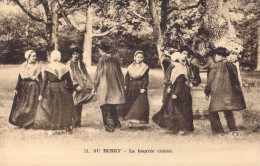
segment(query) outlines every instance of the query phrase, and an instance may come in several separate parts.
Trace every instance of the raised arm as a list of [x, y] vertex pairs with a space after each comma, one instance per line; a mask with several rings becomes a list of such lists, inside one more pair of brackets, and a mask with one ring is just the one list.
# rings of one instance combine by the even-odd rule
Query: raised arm
[[66, 64], [66, 66], [70, 69], [69, 73], [70, 71], [70, 75], [73, 85], [73, 86], [75, 90], [78, 85], [79, 85], [76, 79], [75, 78], [73, 71], [71, 67], [71, 60], [69, 60]]
[[41, 88], [40, 92], [40, 96], [42, 96], [43, 92], [45, 89], [48, 83], [48, 72], [46, 71], [44, 71], [44, 74]]
[[212, 68], [213, 67], [213, 63], [214, 63], [212, 59], [211, 58], [207, 58], [209, 59], [205, 62], [207, 63], [201, 64], [201, 63], [197, 58], [193, 58], [191, 61], [192, 64], [200, 69], [204, 69], [210, 67], [208, 68]]
[[169, 56], [165, 56], [162, 60], [162, 63], [163, 67], [165, 73], [166, 72], [171, 63], [171, 60]]
[[94, 88], [97, 89], [99, 85], [100, 81], [100, 78], [103, 72], [102, 58], [102, 56], [99, 60], [96, 71], [94, 79]]
[[204, 93], [207, 95], [205, 96], [209, 96], [209, 95], [211, 91], [211, 85], [213, 80], [215, 79], [216, 69], [217, 68], [213, 67], [209, 74], [207, 81], [206, 88], [205, 86]]
[[179, 76], [178, 76], [176, 80], [176, 87], [174, 91], [172, 89], [172, 95], [176, 95], [178, 99], [178, 97], [183, 93], [183, 88], [186, 80], [187, 80], [183, 74]]
[[64, 74], [64, 76], [63, 76], [67, 84], [69, 92], [72, 93], [73, 93], [73, 84], [70, 74], [70, 72], [66, 72], [68, 73]]
[[144, 80], [142, 84], [142, 89], [147, 89], [147, 87], [149, 83], [149, 70], [148, 68], [144, 75]]
[[42, 72], [40, 72], [37, 77], [37, 78], [39, 82], [39, 86], [41, 87], [43, 80]]
[[124, 84], [124, 77], [120, 64], [116, 59], [115, 61], [116, 65], [120, 75], [120, 80], [122, 84], [123, 86]]
[[20, 74], [18, 75], [18, 79], [15, 89], [17, 91], [19, 91], [21, 82], [22, 79]]
[[128, 70], [125, 76], [124, 86], [128, 86], [130, 81], [130, 76], [128, 72]]

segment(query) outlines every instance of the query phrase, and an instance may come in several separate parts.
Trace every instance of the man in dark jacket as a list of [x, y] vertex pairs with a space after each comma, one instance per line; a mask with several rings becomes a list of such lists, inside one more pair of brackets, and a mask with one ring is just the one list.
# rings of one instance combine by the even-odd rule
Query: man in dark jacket
[[213, 134], [223, 133], [224, 131], [219, 118], [218, 112], [224, 112], [227, 122], [228, 128], [232, 131], [237, 131], [237, 129], [232, 111], [236, 111], [245, 109], [246, 105], [239, 81], [238, 76], [238, 72], [236, 66], [232, 63], [227, 61], [226, 57], [229, 55], [224, 47], [220, 47], [214, 50], [214, 60], [216, 63], [210, 72], [204, 92], [205, 92], [206, 96], [211, 96], [211, 99], [209, 107], [209, 116]]
[[[106, 131], [111, 132], [115, 131], [115, 127], [121, 127], [120, 121], [118, 120], [117, 113], [117, 106], [120, 104], [124, 104], [125, 102], [124, 87], [124, 77], [120, 66], [118, 62], [115, 58], [113, 58], [111, 54], [108, 53], [110, 49], [111, 45], [111, 42], [107, 41], [106, 41], [101, 44], [102, 49], [99, 49], [99, 51], [102, 56], [99, 60], [97, 67], [94, 83], [95, 88], [94, 92], [97, 93], [97, 98], [102, 112], [103, 120]], [[110, 114], [112, 119], [114, 123], [114, 124], [109, 123], [109, 122], [108, 118]]]

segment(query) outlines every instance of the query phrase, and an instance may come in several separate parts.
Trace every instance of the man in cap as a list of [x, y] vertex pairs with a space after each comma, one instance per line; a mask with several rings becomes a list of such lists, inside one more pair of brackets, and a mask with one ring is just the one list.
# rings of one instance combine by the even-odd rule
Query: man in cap
[[[107, 39], [103, 42], [101, 44], [101, 49], [99, 49], [99, 52], [102, 56], [99, 60], [97, 67], [95, 76], [94, 85], [95, 88], [94, 93], [97, 93], [97, 97], [102, 113], [105, 130], [109, 132], [114, 132], [116, 126], [117, 127], [121, 127], [120, 121], [118, 120], [117, 113], [117, 106], [120, 104], [124, 104], [125, 102], [124, 89], [124, 77], [119, 64], [117, 60], [114, 58], [112, 56], [109, 52], [111, 51], [111, 41]], [[113, 121], [113, 124], [109, 122], [108, 118], [109, 116], [110, 115]]]

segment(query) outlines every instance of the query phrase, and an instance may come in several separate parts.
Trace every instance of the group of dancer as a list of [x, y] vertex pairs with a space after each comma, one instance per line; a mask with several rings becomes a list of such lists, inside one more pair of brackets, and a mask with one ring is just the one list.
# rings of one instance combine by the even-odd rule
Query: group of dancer
[[[72, 133], [73, 128], [81, 126], [82, 105], [91, 101], [96, 95], [102, 114], [105, 130], [109, 132], [114, 132], [116, 128], [120, 128], [121, 124], [119, 116], [124, 120], [129, 122], [128, 125], [132, 128], [135, 124], [140, 125], [145, 125], [149, 123], [150, 108], [148, 98], [149, 66], [143, 62], [145, 57], [143, 51], [137, 50], [134, 55], [134, 62], [128, 66], [125, 78], [118, 62], [110, 53], [111, 43], [103, 42], [98, 52], [102, 55], [99, 60], [93, 82], [88, 73], [85, 65], [81, 59], [82, 50], [77, 47], [71, 47], [70, 51], [72, 56], [66, 65], [60, 62], [62, 54], [58, 51], [52, 51], [48, 63], [44, 65], [40, 65], [36, 60], [36, 52], [32, 50], [27, 51], [25, 54], [26, 61], [20, 66], [18, 81], [15, 90], [15, 95], [9, 120], [11, 124], [28, 129], [65, 130]], [[194, 131], [191, 88], [199, 83], [194, 77], [194, 64], [191, 60], [188, 47], [184, 47], [169, 56], [164, 56], [163, 62], [164, 70], [164, 87], [162, 107], [152, 118], [155, 124], [176, 134], [185, 134]], [[224, 111], [227, 121], [228, 126], [231, 131], [236, 131], [237, 129], [232, 111], [242, 110], [246, 107], [239, 79], [238, 71], [235, 65], [226, 59], [229, 54], [225, 48], [220, 47], [213, 50], [212, 62], [209, 73], [205, 90], [206, 96], [211, 96], [211, 100], [209, 108], [209, 118], [213, 133], [215, 134], [224, 132], [217, 112]], [[118, 115], [119, 109], [121, 113]]]

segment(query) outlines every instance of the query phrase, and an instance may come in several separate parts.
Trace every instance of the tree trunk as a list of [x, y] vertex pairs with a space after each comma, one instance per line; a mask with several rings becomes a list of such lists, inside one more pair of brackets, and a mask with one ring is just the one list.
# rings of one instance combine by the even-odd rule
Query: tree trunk
[[152, 23], [154, 38], [155, 44], [157, 48], [157, 51], [159, 56], [160, 62], [162, 59], [162, 55], [161, 48], [163, 41], [162, 33], [161, 32], [160, 23], [157, 12], [156, 7], [155, 1], [153, 0], [149, 0], [150, 11], [152, 16]]
[[258, 20], [258, 29], [257, 27], [258, 32], [257, 34], [258, 40], [257, 39], [258, 42], [258, 46], [257, 44], [258, 49], [257, 54], [257, 66], [256, 70], [259, 71], [260, 71], [260, 20]]
[[[26, 30], [26, 37], [27, 41], [26, 42], [27, 46], [27, 50], [29, 50], [30, 46], [29, 48], [29, 33], [30, 21], [30, 17], [28, 16], [27, 24], [25, 28]], [[30, 13], [31, 9], [31, 5], [30, 1], [27, 1], [27, 5], [29, 10], [28, 10]]]
[[242, 42], [243, 41], [238, 38], [237, 38], [235, 29], [231, 22], [229, 15], [229, 1], [225, 0], [217, 0], [219, 1], [213, 0], [207, 0], [206, 3], [206, 11], [203, 22], [204, 27], [208, 32], [208, 41], [212, 43], [214, 47], [224, 47], [228, 49], [226, 50], [233, 51], [238, 53], [243, 50]]
[[53, 48], [52, 45], [52, 39], [53, 35], [52, 37], [53, 31], [53, 22], [52, 13], [50, 9], [51, 9], [51, 0], [48, 0], [46, 4], [46, 2], [43, 3], [43, 5], [45, 12], [47, 20], [46, 23], [46, 33], [47, 49], [47, 59], [49, 59], [50, 50], [51, 52]]
[[46, 25], [46, 34], [47, 48], [47, 52], [50, 52], [52, 49], [52, 31], [53, 25], [51, 21], [48, 21]]
[[168, 10], [167, 11], [168, 7], [169, 0], [162, 0], [161, 9], [161, 25], [160, 23], [161, 27], [161, 30], [162, 36], [165, 36], [165, 33], [167, 28], [167, 24]]
[[93, 18], [92, 11], [92, 7], [90, 4], [87, 8], [86, 15], [86, 32], [84, 36], [83, 53], [83, 61], [87, 66], [91, 66], [92, 58], [91, 60], [92, 52], [92, 39], [93, 35], [92, 28], [93, 21], [92, 23]]
[[57, 50], [58, 50], [59, 46], [58, 45], [58, 25], [59, 27], [58, 18], [58, 6], [57, 2], [53, 2], [52, 7], [53, 11], [52, 9], [53, 17], [53, 35], [52, 42], [54, 46], [54, 49]]

